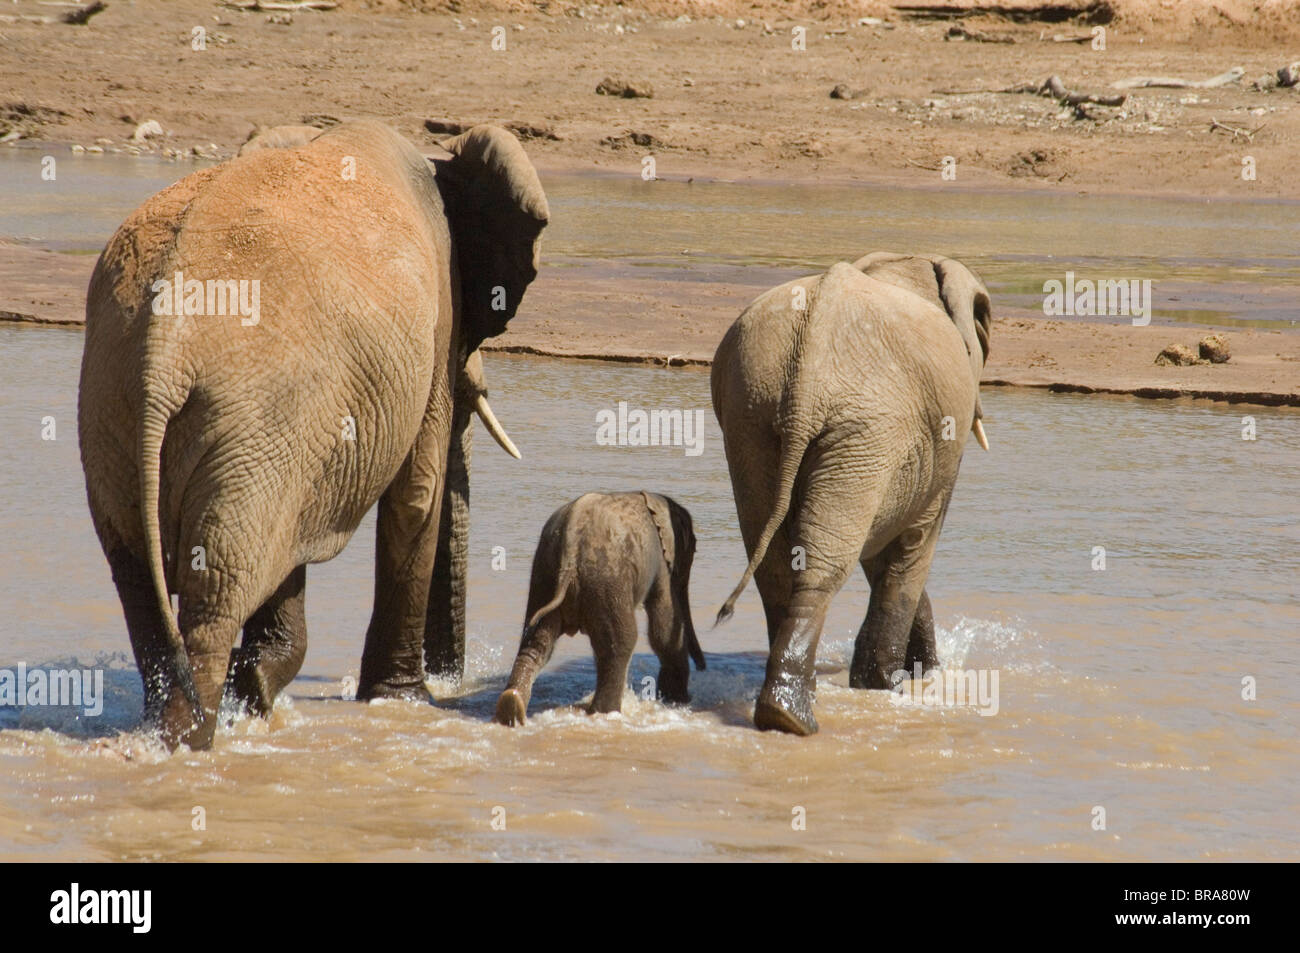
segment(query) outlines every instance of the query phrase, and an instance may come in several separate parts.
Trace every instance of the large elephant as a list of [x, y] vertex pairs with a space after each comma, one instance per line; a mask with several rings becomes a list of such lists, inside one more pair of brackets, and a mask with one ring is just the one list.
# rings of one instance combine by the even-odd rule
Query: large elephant
[[712, 400], [722, 433], [749, 566], [717, 616], [724, 621], [751, 577], [755, 578], [765, 610], [770, 653], [754, 716], [757, 727], [810, 735], [818, 729], [813, 712], [816, 650], [827, 608], [857, 562], [862, 565], [871, 586], [870, 606], [855, 643], [849, 683], [856, 688], [891, 688], [898, 670], [937, 666], [932, 610], [924, 587], [969, 431], [986, 448], [977, 387], [989, 347], [990, 301], [984, 283], [963, 264], [947, 258], [875, 254], [769, 290], [751, 303], [729, 330], [717, 350], [711, 374]]
[[657, 694], [672, 703], [688, 703], [689, 659], [701, 670], [707, 665], [695, 633], [689, 606], [689, 580], [696, 544], [690, 513], [671, 498], [642, 491], [616, 494], [588, 493], [556, 510], [544, 525], [533, 561], [523, 637], [506, 689], [498, 699], [494, 720], [507, 725], [523, 724], [534, 679], [549, 659], [560, 634], [588, 633], [596, 660], [597, 683], [591, 708], [592, 712], [620, 712], [630, 662], [638, 636], [635, 609], [644, 605], [648, 620], [647, 637], [660, 662]]
[[[365, 638], [358, 697], [420, 697], [427, 655], [454, 674], [463, 662], [463, 592], [467, 536], [470, 415], [477, 409], [499, 440], [504, 436], [486, 405], [478, 345], [504, 330], [537, 272], [540, 234], [549, 216], [541, 184], [518, 141], [503, 129], [482, 125], [444, 143], [449, 157], [431, 161], [382, 123], [344, 123], [297, 149], [263, 149], [193, 174], [151, 198], [126, 220], [101, 255], [90, 283], [79, 399], [80, 445], [91, 513], [120, 597], [145, 689], [146, 723], [157, 724], [168, 745], [209, 746], [226, 678], [247, 703], [264, 710], [302, 664], [305, 566], [337, 555], [372, 505], [379, 503], [373, 614]], [[232, 661], [232, 649], [242, 627], [244, 643]]]

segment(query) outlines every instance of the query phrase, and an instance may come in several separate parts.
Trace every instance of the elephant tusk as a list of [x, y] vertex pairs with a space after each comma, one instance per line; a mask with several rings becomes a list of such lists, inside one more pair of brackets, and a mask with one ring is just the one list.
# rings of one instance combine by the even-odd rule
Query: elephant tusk
[[514, 458], [521, 459], [521, 454], [493, 413], [485, 395], [480, 394], [475, 399], [474, 408], [488, 431], [501, 447]]
[[980, 418], [978, 416], [973, 420], [972, 429], [977, 441], [984, 451], [989, 451], [989, 446], [988, 441]]

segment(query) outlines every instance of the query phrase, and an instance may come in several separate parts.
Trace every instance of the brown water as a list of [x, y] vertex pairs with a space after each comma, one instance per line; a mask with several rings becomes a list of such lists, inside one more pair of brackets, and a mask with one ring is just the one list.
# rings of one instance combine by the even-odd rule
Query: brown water
[[[75, 433], [75, 390], [82, 336], [74, 331], [0, 326], [0, 669], [60, 662], [108, 666], [109, 701], [99, 719], [50, 708], [0, 709], [0, 855], [7, 859], [1098, 859], [1300, 859], [1295, 793], [1300, 777], [1300, 527], [1300, 412], [993, 389], [983, 395], [993, 453], [969, 452], [930, 581], [945, 666], [999, 672], [999, 711], [895, 705], [889, 693], [850, 691], [845, 670], [868, 594], [858, 577], [836, 599], [821, 650], [817, 705], [821, 734], [805, 739], [756, 732], [749, 722], [766, 644], [758, 596], [751, 587], [724, 628], [706, 626], [744, 565], [728, 480], [704, 372], [489, 357], [494, 406], [525, 454], [513, 462], [480, 435], [474, 478], [468, 680], [432, 704], [347, 702], [345, 679], [355, 678], [370, 602], [373, 523], [367, 522], [338, 560], [308, 570], [309, 655], [269, 723], [239, 718], [221, 732], [213, 751], [166, 756], [134, 734], [141, 697], [118, 604], [86, 510]], [[543, 521], [557, 505], [586, 490], [641, 487], [672, 494], [694, 512], [699, 543], [691, 594], [710, 668], [692, 675], [690, 709], [675, 711], [628, 694], [623, 715], [590, 717], [570, 709], [595, 687], [586, 637], [565, 640], [538, 682], [529, 724], [513, 731], [488, 722], [517, 645], [532, 550]], [[596, 413], [623, 400], [635, 407], [705, 410], [704, 451], [596, 446]], [[633, 687], [658, 668], [643, 639], [630, 676]], [[1241, 440], [1242, 414], [1254, 416], [1259, 440]], [[1241, 678], [1258, 679], [1258, 701], [1242, 701]], [[57, 441], [40, 440], [42, 417], [56, 417]], [[1092, 570], [1093, 546], [1107, 548], [1106, 571]], [[494, 546], [508, 553], [504, 572], [490, 568]], [[193, 808], [206, 809], [206, 831], [192, 830]], [[1093, 830], [1094, 807], [1106, 808], [1106, 830]], [[805, 809], [806, 830], [792, 829], [795, 809]], [[505, 830], [493, 829], [494, 808], [504, 808]]]
[[[1000, 306], [1042, 310], [1044, 282], [1073, 271], [1080, 279], [1151, 279], [1155, 323], [1191, 322], [1237, 326], [1294, 327], [1300, 318], [1300, 202], [1153, 198], [1011, 190], [903, 189], [873, 186], [805, 186], [668, 181], [643, 182], [637, 176], [543, 175], [553, 219], [543, 243], [548, 268], [580, 269], [614, 283], [628, 272], [698, 284], [723, 280], [762, 289], [877, 249], [943, 253], [979, 268]], [[42, 148], [0, 149], [0, 234], [74, 253], [97, 253], [123, 218], [147, 196], [193, 170], [196, 165], [120, 155], [72, 155], [55, 149], [58, 175], [53, 183], [40, 179]]]

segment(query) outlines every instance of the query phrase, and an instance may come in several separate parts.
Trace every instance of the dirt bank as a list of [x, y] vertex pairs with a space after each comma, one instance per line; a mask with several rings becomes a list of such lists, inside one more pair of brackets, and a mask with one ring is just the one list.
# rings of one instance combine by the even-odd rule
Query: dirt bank
[[[610, 7], [564, 2], [348, 2], [331, 11], [252, 12], [205, 0], [151, 4], [114, 1], [82, 26], [30, 22], [60, 9], [22, 0], [6, 6], [0, 29], [0, 133], [95, 149], [228, 155], [259, 125], [368, 116], [385, 118], [418, 142], [434, 142], [425, 120], [515, 122], [531, 130], [530, 152], [542, 168], [600, 167], [640, 175], [643, 155], [654, 152], [658, 175], [796, 180], [859, 179], [955, 187], [1013, 183], [1031, 188], [1300, 197], [1292, 144], [1300, 133], [1300, 87], [1276, 88], [1276, 70], [1300, 59], [1300, 1], [1270, 0], [1055, 2], [953, 0], [906, 4], [804, 0], [797, 2], [639, 2]], [[1143, 77], [1203, 81], [1240, 66], [1242, 77], [1220, 87], [1111, 89], [1112, 83]], [[1054, 74], [1069, 91], [1126, 97], [1121, 106], [1064, 103], [1032, 91]], [[626, 98], [595, 93], [605, 77], [619, 77], [654, 97]], [[157, 120], [165, 134], [132, 144], [132, 132], [144, 120]], [[956, 180], [940, 180], [945, 155], [955, 160]], [[1257, 177], [1243, 180], [1242, 162], [1252, 156]], [[1105, 49], [1094, 49], [1093, 27], [1105, 29]], [[1003, 15], [956, 16], [992, 6]], [[791, 49], [802, 26], [804, 50]], [[849, 99], [830, 98], [837, 85]]]
[[[1064, 391], [1129, 393], [1150, 397], [1193, 397], [1269, 405], [1300, 406], [1300, 333], [1287, 331], [1222, 329], [1177, 325], [1139, 327], [1049, 320], [1028, 311], [996, 307], [991, 353], [984, 377], [985, 384], [1039, 387]], [[617, 296], [610, 293], [611, 282], [597, 263], [585, 267], [543, 268], [509, 331], [489, 344], [488, 349], [557, 356], [657, 364], [706, 365], [726, 329], [762, 286], [714, 280], [687, 281], [619, 276]], [[0, 242], [0, 319], [78, 326], [84, 321], [84, 295], [95, 260]], [[1181, 343], [1195, 350], [1199, 339], [1217, 329], [1227, 336], [1233, 357], [1226, 365], [1155, 366], [1154, 356], [1169, 343]]]

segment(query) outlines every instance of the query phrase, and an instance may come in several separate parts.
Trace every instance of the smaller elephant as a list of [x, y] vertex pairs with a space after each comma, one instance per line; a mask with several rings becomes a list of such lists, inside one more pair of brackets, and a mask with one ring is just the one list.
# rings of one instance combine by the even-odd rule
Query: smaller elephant
[[689, 575], [696, 547], [690, 513], [670, 498], [642, 491], [612, 494], [588, 493], [556, 510], [544, 526], [533, 561], [525, 627], [508, 684], [498, 700], [494, 720], [508, 726], [524, 723], [534, 679], [550, 658], [559, 635], [588, 634], [596, 660], [597, 684], [589, 712], [620, 712], [628, 668], [638, 636], [635, 610], [639, 604], [647, 610], [649, 643], [661, 662], [657, 694], [669, 703], [688, 703], [689, 656], [700, 671], [707, 667], [691, 618], [688, 595]]

